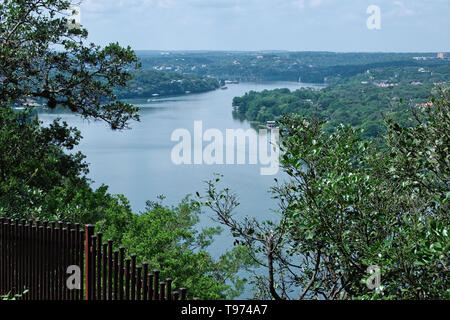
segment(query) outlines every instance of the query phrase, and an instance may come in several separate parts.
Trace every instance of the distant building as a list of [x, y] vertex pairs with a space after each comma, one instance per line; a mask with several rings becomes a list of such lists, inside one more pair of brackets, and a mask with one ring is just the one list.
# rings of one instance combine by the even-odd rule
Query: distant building
[[425, 108], [430, 107], [434, 105], [433, 102], [425, 102], [427, 103], [417, 104], [416, 107]]
[[26, 98], [24, 102], [22, 104], [23, 106], [34, 107], [38, 107], [41, 105], [36, 102], [38, 101], [28, 98]]
[[389, 87], [393, 87], [398, 86], [398, 83], [391, 83], [379, 82], [375, 82], [374, 84], [375, 86], [384, 88]]
[[276, 121], [267, 121], [266, 124], [267, 128], [273, 129], [271, 128], [276, 128]]

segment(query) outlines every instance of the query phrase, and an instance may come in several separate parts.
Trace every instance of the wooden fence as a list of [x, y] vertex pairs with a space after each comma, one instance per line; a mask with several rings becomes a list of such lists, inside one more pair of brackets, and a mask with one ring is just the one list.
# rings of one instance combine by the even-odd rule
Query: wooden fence
[[[18, 299], [27, 300], [186, 300], [187, 289], [182, 288], [178, 291], [172, 291], [172, 279], [160, 280], [160, 271], [149, 272], [149, 265], [145, 262], [137, 266], [136, 255], [125, 258], [125, 248], [113, 249], [113, 243], [110, 239], [104, 244], [101, 233], [95, 233], [94, 226], [86, 225], [83, 229], [79, 224], [18, 220], [0, 218], [0, 296], [8, 294], [12, 296], [29, 291]], [[79, 288], [71, 289], [67, 282], [73, 284], [71, 274], [70, 266], [74, 266], [79, 272]]]

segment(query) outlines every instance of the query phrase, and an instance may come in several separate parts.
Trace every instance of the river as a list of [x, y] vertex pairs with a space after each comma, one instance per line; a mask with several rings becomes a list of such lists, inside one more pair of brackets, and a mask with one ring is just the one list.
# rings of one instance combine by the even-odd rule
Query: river
[[[261, 91], [265, 89], [286, 88], [293, 90], [309, 85], [291, 82], [272, 82], [268, 83], [244, 83], [228, 85], [228, 90], [218, 90], [206, 93], [158, 99], [154, 101], [140, 100], [127, 100], [141, 108], [140, 115], [142, 121], [131, 123], [131, 130], [113, 131], [102, 121], [87, 121], [76, 115], [65, 113], [40, 113], [39, 117], [45, 124], [59, 117], [81, 130], [83, 138], [77, 149], [86, 155], [90, 168], [89, 178], [93, 180], [93, 188], [104, 184], [108, 185], [111, 193], [125, 195], [129, 200], [134, 211], [139, 212], [144, 211], [146, 200], [156, 200], [157, 195], [165, 195], [164, 204], [175, 205], [188, 194], [205, 191], [204, 181], [213, 178], [214, 173], [224, 174], [223, 185], [239, 195], [240, 205], [236, 212], [240, 216], [248, 215], [260, 219], [275, 217], [271, 209], [277, 209], [276, 201], [271, 198], [269, 190], [274, 183], [274, 178], [283, 176], [282, 171], [273, 176], [264, 176], [260, 174], [261, 164], [227, 165], [175, 165], [171, 159], [171, 152], [177, 142], [171, 141], [171, 136], [174, 130], [182, 128], [194, 133], [194, 121], [203, 121], [203, 131], [214, 128], [224, 133], [226, 129], [252, 129], [248, 121], [240, 121], [232, 118], [232, 97], [243, 95], [250, 90]], [[211, 253], [216, 257], [232, 246], [232, 235], [226, 231], [217, 238], [211, 249]], [[201, 218], [201, 226], [213, 225], [207, 211]]]

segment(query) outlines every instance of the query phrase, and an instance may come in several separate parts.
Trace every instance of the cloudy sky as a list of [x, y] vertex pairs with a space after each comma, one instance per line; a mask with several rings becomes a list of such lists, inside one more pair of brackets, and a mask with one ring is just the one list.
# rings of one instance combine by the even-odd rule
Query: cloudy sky
[[[90, 40], [102, 45], [117, 41], [122, 45], [129, 45], [136, 50], [248, 50], [337, 51], [374, 51], [425, 52], [450, 51], [450, 0], [199, 0], [83, 0], [81, 7], [81, 22], [89, 30]], [[366, 23], [369, 16], [366, 9], [371, 5], [377, 5], [381, 10], [381, 30], [369, 30]]]

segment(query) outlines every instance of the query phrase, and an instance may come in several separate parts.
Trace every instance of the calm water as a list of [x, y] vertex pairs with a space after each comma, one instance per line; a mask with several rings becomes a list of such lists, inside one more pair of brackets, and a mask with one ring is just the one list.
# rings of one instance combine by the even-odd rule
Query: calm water
[[[141, 107], [141, 122], [131, 123], [132, 129], [119, 132], [111, 131], [104, 122], [89, 122], [71, 114], [41, 113], [39, 117], [45, 124], [60, 116], [71, 125], [76, 127], [81, 131], [84, 138], [77, 149], [84, 153], [90, 166], [90, 178], [95, 181], [93, 185], [97, 187], [103, 184], [110, 186], [109, 192], [116, 194], [124, 194], [130, 201], [133, 208], [136, 212], [144, 210], [146, 200], [156, 200], [157, 195], [166, 195], [165, 204], [176, 204], [188, 194], [193, 194], [197, 191], [202, 192], [205, 188], [204, 181], [213, 178], [214, 173], [224, 174], [224, 184], [239, 195], [240, 205], [236, 214], [247, 215], [263, 219], [274, 216], [270, 209], [276, 209], [276, 202], [272, 200], [268, 192], [276, 176], [280, 177], [282, 173], [275, 176], [260, 176], [260, 165], [174, 165], [171, 160], [171, 150], [178, 143], [171, 141], [171, 133], [178, 128], [184, 128], [193, 133], [194, 121], [203, 120], [203, 131], [212, 128], [219, 129], [225, 136], [225, 130], [241, 128], [246, 130], [250, 128], [250, 124], [232, 118], [232, 101], [233, 97], [242, 95], [250, 90], [261, 91], [265, 89], [286, 88], [293, 90], [305, 85], [289, 82], [276, 82], [274, 83], [242, 83], [228, 86], [229, 90], [218, 90], [208, 93], [161, 99], [150, 103], [145, 100], [132, 100], [131, 102]], [[216, 241], [210, 252], [214, 255], [219, 255], [232, 245], [231, 235], [226, 231]], [[201, 224], [205, 226], [213, 224], [207, 211], [202, 217]]]

